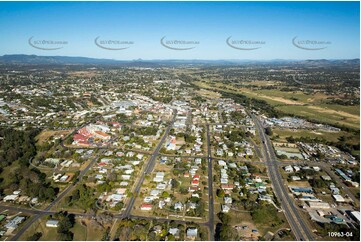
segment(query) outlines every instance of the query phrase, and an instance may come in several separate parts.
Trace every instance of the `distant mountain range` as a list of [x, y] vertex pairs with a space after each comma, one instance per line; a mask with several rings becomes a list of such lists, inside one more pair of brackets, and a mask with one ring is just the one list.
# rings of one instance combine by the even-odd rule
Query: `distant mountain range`
[[15, 54], [13, 55], [6, 55], [0, 56], [0, 63], [5, 63], [32, 64], [114, 64], [122, 62], [123, 61], [119, 61], [108, 59], [102, 59], [82, 57], [57, 56], [45, 56], [29, 55], [19, 54]]
[[113, 65], [149, 66], [179, 65], [205, 65], [209, 64], [214, 65], [229, 65], [252, 64], [299, 64], [316, 66], [335, 65], [343, 64], [344, 65], [360, 65], [360, 59], [330, 60], [323, 59], [311, 60], [286, 60], [282, 59], [266, 60], [197, 60], [199, 59], [191, 60], [144, 60], [140, 59], [134, 60], [124, 60], [104, 59], [81, 57], [59, 56], [41, 56], [33, 55], [15, 54], [13, 55], [6, 55], [0, 56], [0, 64], [22, 64], [47, 65], [45, 64], [54, 65]]

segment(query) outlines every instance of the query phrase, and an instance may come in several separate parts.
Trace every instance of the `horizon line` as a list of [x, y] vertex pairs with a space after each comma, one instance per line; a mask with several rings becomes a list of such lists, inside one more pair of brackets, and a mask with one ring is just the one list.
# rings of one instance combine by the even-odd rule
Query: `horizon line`
[[125, 59], [118, 59], [102, 57], [77, 56], [61, 55], [47, 55], [27, 54], [2, 54], [4, 55], [0, 55], [0, 57], [9, 56], [14, 56], [18, 55], [27, 56], [50, 57], [60, 57], [81, 58], [96, 59], [101, 60], [122, 61], [289, 61], [322, 60], [360, 60], [360, 57], [350, 58], [317, 58], [299, 59], [289, 58], [291, 59], [284, 58], [262, 59], [227, 59], [223, 58], [217, 59], [204, 59], [200, 58], [194, 59], [196, 58], [184, 59], [172, 59], [168, 58], [160, 59], [145, 59], [141, 58]]

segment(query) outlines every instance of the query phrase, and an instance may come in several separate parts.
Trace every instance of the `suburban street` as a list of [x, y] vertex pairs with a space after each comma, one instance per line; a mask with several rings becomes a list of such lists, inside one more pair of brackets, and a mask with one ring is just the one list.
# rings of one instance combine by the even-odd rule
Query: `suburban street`
[[128, 218], [134, 205], [135, 200], [138, 195], [140, 191], [141, 185], [142, 185], [144, 181], [145, 175], [151, 173], [154, 167], [156, 159], [159, 153], [159, 151], [162, 147], [169, 134], [171, 128], [176, 119], [177, 114], [177, 110], [173, 110], [173, 117], [164, 134], [153, 153], [150, 157], [148, 161], [144, 171], [141, 175], [135, 188], [133, 192], [133, 194], [129, 201], [123, 214], [122, 213], [122, 218]]
[[207, 124], [206, 128], [207, 135], [207, 139], [208, 165], [208, 190], [209, 210], [209, 221], [208, 219], [209, 229], [210, 234], [209, 236], [211, 241], [215, 240], [214, 235], [214, 229], [215, 231], [214, 224], [214, 204], [213, 185], [213, 176], [212, 169], [213, 171], [212, 163], [211, 144], [210, 135], [209, 124]]

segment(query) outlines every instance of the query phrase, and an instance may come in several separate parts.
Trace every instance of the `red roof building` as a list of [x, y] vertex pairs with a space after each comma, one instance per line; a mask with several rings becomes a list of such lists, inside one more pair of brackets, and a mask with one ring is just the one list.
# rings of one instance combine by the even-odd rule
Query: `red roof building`
[[107, 134], [101, 131], [95, 131], [95, 133], [98, 138], [105, 139], [110, 139], [110, 135]]
[[81, 128], [79, 131], [78, 129], [78, 133], [89, 138], [90, 137], [92, 137], [92, 134], [88, 131], [86, 127]]
[[77, 142], [82, 141], [86, 141], [89, 139], [85, 136], [80, 134], [75, 134], [73, 138], [73, 140]]
[[199, 180], [192, 180], [191, 185], [196, 187], [199, 186]]
[[151, 204], [145, 203], [141, 205], [140, 209], [144, 211], [148, 211], [152, 209], [153, 205]]
[[192, 193], [198, 190], [196, 189], [198, 188], [193, 187], [189, 187], [188, 191]]
[[232, 190], [234, 187], [234, 185], [232, 184], [222, 184], [221, 187], [223, 190]]
[[193, 176], [193, 180], [195, 180], [199, 181], [200, 177], [200, 176], [196, 174], [196, 175]]

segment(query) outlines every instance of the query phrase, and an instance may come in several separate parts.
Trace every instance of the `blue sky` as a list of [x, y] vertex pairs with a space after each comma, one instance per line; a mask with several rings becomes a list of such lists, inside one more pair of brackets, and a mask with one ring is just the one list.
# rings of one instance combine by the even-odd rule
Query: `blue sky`
[[[359, 2], [0, 2], [0, 55], [10, 54], [60, 55], [120, 59], [215, 59], [322, 59], [359, 58], [360, 54], [360, 7]], [[93, 43], [97, 36], [105, 40], [134, 41], [129, 49], [116, 51], [99, 48]], [[200, 42], [193, 49], [182, 51], [168, 49], [160, 44], [160, 40], [164, 35], [168, 41], [174, 39]], [[67, 41], [63, 48], [56, 50], [40, 50], [28, 45], [28, 39], [33, 36], [37, 40], [54, 40]], [[232, 48], [226, 44], [226, 40], [231, 35], [233, 40], [248, 40], [265, 42], [255, 50], [240, 50]], [[329, 41], [330, 43], [317, 45], [316, 47], [328, 47], [321, 50], [306, 50], [293, 46], [292, 39], [297, 36], [297, 40]]]

